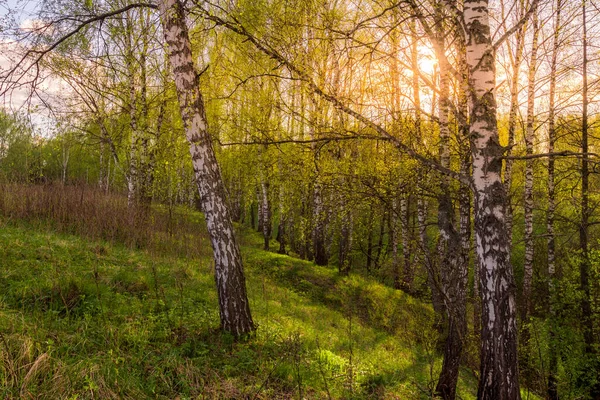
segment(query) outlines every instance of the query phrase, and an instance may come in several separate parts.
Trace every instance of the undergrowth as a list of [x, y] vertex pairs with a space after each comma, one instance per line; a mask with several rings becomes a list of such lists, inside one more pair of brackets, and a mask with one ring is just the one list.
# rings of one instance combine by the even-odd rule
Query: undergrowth
[[[65, 219], [58, 223], [48, 211], [45, 222], [7, 211], [6, 201], [0, 221], [0, 398], [73, 399], [178, 399], [191, 398], [220, 399], [430, 399], [440, 366], [432, 309], [416, 299], [367, 279], [353, 276], [342, 278], [331, 268], [317, 267], [310, 263], [257, 249], [261, 239], [246, 231], [241, 237], [251, 308], [259, 329], [254, 335], [238, 342], [218, 329], [219, 320], [210, 249], [184, 250], [171, 247], [162, 252], [158, 237], [170, 237], [159, 223], [155, 231], [145, 227], [146, 241], [131, 242], [103, 234], [96, 228], [80, 232]], [[210, 246], [202, 237], [201, 214], [180, 210], [182, 225], [190, 227], [185, 235], [197, 235], [199, 246]], [[472, 374], [464, 370], [458, 390], [462, 398], [474, 398], [476, 383]]]

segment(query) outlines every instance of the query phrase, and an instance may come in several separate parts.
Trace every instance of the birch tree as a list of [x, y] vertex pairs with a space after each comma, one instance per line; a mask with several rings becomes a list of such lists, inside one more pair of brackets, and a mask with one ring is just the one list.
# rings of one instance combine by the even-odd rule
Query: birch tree
[[[524, 204], [525, 234], [525, 249], [524, 272], [522, 296], [523, 300], [521, 317], [524, 322], [527, 319], [531, 305], [531, 291], [533, 272], [534, 242], [533, 231], [533, 214], [534, 202], [533, 195], [534, 173], [534, 159], [527, 159], [525, 169]], [[534, 5], [532, 17], [532, 35], [531, 52], [529, 60], [528, 78], [527, 109], [525, 141], [526, 147], [526, 155], [532, 156], [534, 151], [535, 119], [536, 75], [538, 60], [537, 61], [539, 29], [539, 20], [537, 12], [537, 6]]]
[[255, 329], [250, 312], [240, 251], [234, 232], [230, 213], [225, 196], [225, 189], [208, 130], [203, 98], [199, 88], [199, 75], [193, 61], [191, 47], [183, 6], [179, 0], [164, 0], [159, 3], [159, 8], [165, 41], [178, 95], [181, 114], [190, 148], [196, 179], [214, 256], [216, 280], [222, 329], [237, 336], [249, 333]]
[[517, 340], [515, 284], [510, 258], [509, 241], [505, 217], [507, 197], [501, 176], [503, 149], [499, 142], [496, 112], [495, 83], [495, 50], [492, 44], [488, 0], [469, 0], [464, 3], [464, 19], [466, 34], [466, 59], [469, 70], [470, 130], [472, 154], [472, 181], [474, 196], [476, 252], [479, 265], [482, 304], [481, 359], [478, 399], [520, 399], [517, 354]]
[[[555, 224], [556, 197], [555, 180], [555, 159], [551, 155], [548, 160], [547, 172], [548, 176], [547, 180], [548, 204], [546, 217], [548, 278], [548, 286], [550, 309], [549, 315], [550, 321], [549, 344], [549, 361], [547, 383], [547, 395], [550, 400], [558, 400], [557, 380], [558, 370], [558, 359], [555, 326], [556, 313], [554, 303], [555, 299], [555, 276], [556, 266], [555, 253], [556, 249]], [[555, 116], [557, 61], [559, 49], [559, 34], [561, 27], [561, 14], [562, 0], [557, 0], [553, 33], [553, 40], [550, 67], [548, 131], [548, 153], [551, 154], [555, 151], [555, 145], [557, 138], [555, 123]]]

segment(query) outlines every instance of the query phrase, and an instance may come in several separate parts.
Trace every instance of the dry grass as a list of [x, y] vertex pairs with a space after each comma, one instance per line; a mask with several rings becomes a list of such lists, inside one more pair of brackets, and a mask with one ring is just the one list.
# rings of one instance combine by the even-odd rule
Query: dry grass
[[127, 206], [127, 199], [122, 195], [104, 192], [94, 187], [53, 184], [38, 185], [0, 184], [0, 213], [9, 219], [24, 221], [37, 225], [46, 225], [56, 231], [80, 235], [93, 240], [98, 239], [125, 244], [131, 248], [145, 249], [153, 253], [192, 257], [205, 256], [211, 254], [210, 244], [201, 215], [179, 207], [151, 206]]

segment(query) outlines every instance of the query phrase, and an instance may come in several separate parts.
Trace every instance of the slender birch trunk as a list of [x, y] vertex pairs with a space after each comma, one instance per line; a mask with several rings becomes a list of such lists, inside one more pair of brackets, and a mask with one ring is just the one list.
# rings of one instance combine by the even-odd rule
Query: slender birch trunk
[[261, 206], [263, 218], [262, 231], [264, 242], [263, 250], [270, 251], [271, 225], [271, 209], [268, 195], [269, 191], [269, 184], [266, 179], [263, 172], [261, 176], [260, 193], [261, 191]]
[[[139, 137], [141, 146], [138, 175], [139, 183], [138, 181], [139, 199], [147, 212], [153, 198], [152, 189], [154, 178], [154, 160], [153, 151], [151, 150], [149, 134], [149, 108], [147, 91], [148, 87], [147, 68], [148, 68], [146, 58], [149, 49], [148, 32], [149, 21], [145, 20], [143, 14], [140, 18], [141, 30], [141, 49], [139, 57], [139, 62], [140, 96]], [[159, 110], [159, 114], [157, 124], [157, 131], [159, 131], [162, 117], [163, 110]]]
[[106, 169], [105, 160], [105, 150], [104, 141], [100, 139], [99, 146], [99, 171], [98, 184], [99, 188], [101, 191], [105, 191], [105, 184], [106, 180], [105, 167]]
[[192, 56], [191, 45], [185, 20], [184, 10], [180, 0], [162, 0], [159, 4], [162, 25], [178, 97], [183, 122], [187, 139], [190, 145], [190, 151], [202, 206], [213, 250], [215, 266], [215, 273], [222, 329], [237, 336], [252, 332], [255, 328], [250, 312], [240, 251], [234, 232], [230, 214], [225, 196], [225, 189], [208, 130], [203, 98], [199, 88], [199, 78]]
[[373, 260], [373, 240], [374, 218], [374, 207], [370, 207], [369, 214], [367, 222], [367, 227], [368, 233], [367, 240], [366, 265], [365, 267], [368, 275], [371, 273], [372, 264]]
[[[512, 74], [510, 88], [510, 106], [508, 120], [508, 135], [507, 154], [510, 154], [511, 150], [515, 143], [515, 137], [519, 106], [519, 82], [520, 68], [523, 60], [524, 44], [524, 40], [526, 29], [526, 23], [517, 30], [515, 37], [515, 48], [514, 57], [511, 57]], [[504, 184], [508, 199], [506, 210], [506, 223], [509, 243], [509, 247], [512, 247], [513, 213], [511, 198], [512, 172], [513, 160], [505, 160], [504, 177]], [[518, 9], [522, 15], [524, 6], [523, 0], [519, 0]]]
[[589, 275], [590, 268], [589, 253], [589, 240], [588, 236], [590, 207], [589, 209], [589, 157], [588, 132], [589, 128], [588, 115], [589, 98], [588, 95], [588, 54], [586, 2], [587, 1], [583, 0], [583, 67], [582, 76], [583, 80], [582, 91], [583, 102], [582, 109], [582, 134], [581, 151], [583, 155], [581, 161], [581, 220], [579, 232], [580, 246], [582, 255], [582, 259], [580, 265], [580, 287], [583, 293], [581, 306], [582, 312], [584, 332], [584, 338], [586, 346], [586, 352], [591, 353], [593, 345], [593, 332], [592, 328]]
[[279, 213], [279, 218], [277, 236], [277, 240], [279, 244], [278, 254], [287, 254], [286, 249], [286, 228], [287, 222], [286, 213], [284, 205], [285, 197], [285, 190], [283, 185], [280, 185], [279, 192], [279, 201], [278, 205]]
[[352, 246], [353, 222], [353, 215], [352, 210], [348, 208], [345, 200], [342, 209], [342, 216], [340, 238], [338, 264], [339, 273], [342, 275], [348, 275], [350, 271], [351, 265], [350, 253]]
[[[417, 217], [419, 229], [419, 239], [423, 261], [427, 274], [427, 280], [432, 296], [432, 304], [436, 313], [441, 316], [443, 311], [443, 301], [439, 286], [439, 278], [438, 264], [434, 263], [429, 254], [428, 240], [426, 229], [426, 223], [427, 205], [424, 196], [421, 183], [417, 201]], [[417, 25], [413, 19], [410, 23], [410, 28], [412, 33], [411, 44], [411, 67], [414, 72], [412, 75], [412, 92], [415, 111], [414, 119], [415, 127], [415, 134], [419, 141], [422, 142], [422, 123], [419, 74], [415, 73], [419, 70], [418, 57], [419, 59]], [[426, 174], [421, 167], [419, 171], [421, 177], [420, 181], [424, 183]]]
[[[387, 219], [387, 215], [384, 209], [381, 214], [381, 218], [379, 227], [379, 231], [377, 247], [377, 251], [376, 255], [374, 259], [374, 267], [379, 270], [381, 257], [383, 250], [384, 246], [385, 228]], [[388, 236], [389, 238], [389, 233]]]
[[257, 232], [262, 233], [264, 229], [264, 210], [263, 206], [261, 188], [260, 184], [256, 187], [255, 191], [257, 208]]
[[[527, 320], [531, 305], [531, 290], [533, 271], [534, 243], [533, 230], [533, 212], [534, 202], [533, 195], [534, 173], [533, 169], [535, 160], [527, 159], [525, 169], [524, 202], [524, 215], [525, 225], [524, 238], [525, 246], [523, 287], [522, 294], [523, 300], [521, 314], [522, 321]], [[539, 25], [537, 6], [534, 6], [532, 21], [533, 34], [531, 48], [531, 54], [529, 62], [527, 108], [525, 143], [527, 156], [533, 154], [535, 114], [535, 100], [536, 78]]]
[[138, 128], [137, 109], [137, 101], [135, 77], [136, 73], [134, 65], [133, 45], [132, 41], [133, 29], [131, 22], [131, 16], [128, 15], [125, 28], [126, 62], [129, 83], [129, 111], [131, 134], [129, 152], [129, 164], [126, 176], [127, 189], [128, 207], [132, 207], [135, 203], [137, 199], [136, 186], [138, 179], [138, 166], [137, 153], [139, 145], [139, 139], [140, 133]]
[[[556, 340], [556, 312], [554, 304], [555, 298], [555, 289], [554, 285], [555, 273], [555, 242], [554, 221], [556, 205], [555, 182], [555, 159], [551, 155], [548, 160], [548, 207], [546, 216], [547, 234], [547, 241], [548, 283], [550, 316], [549, 347], [548, 352], [549, 356], [547, 384], [547, 394], [549, 400], [558, 400], [558, 352]], [[557, 0], [556, 8], [555, 25], [553, 35], [553, 48], [551, 58], [550, 71], [549, 94], [548, 137], [548, 153], [552, 154], [555, 149], [556, 136], [555, 121], [556, 80], [557, 66], [557, 60], [559, 48], [559, 33], [561, 25], [561, 14], [562, 0]]]
[[[440, 176], [440, 181], [438, 199], [438, 226], [440, 233], [438, 245], [440, 264], [440, 273], [447, 324], [442, 367], [435, 391], [445, 400], [455, 400], [464, 337], [466, 332], [466, 287], [463, 286], [459, 271], [459, 266], [461, 251], [461, 242], [456, 226], [454, 208], [452, 203], [450, 182], [448, 176]], [[438, 20], [437, 45], [440, 78], [439, 89], [438, 114], [439, 126], [439, 153], [440, 165], [447, 169], [451, 168], [449, 116], [450, 99], [449, 70], [445, 56], [445, 31], [443, 24], [442, 4], [437, 4], [437, 11]]]
[[590, 224], [589, 220], [592, 210], [589, 204], [589, 178], [590, 174], [589, 157], [589, 101], [588, 69], [589, 65], [588, 50], [587, 1], [584, 0], [582, 6], [583, 37], [582, 96], [582, 135], [581, 150], [582, 154], [581, 163], [581, 220], [579, 230], [579, 235], [581, 254], [581, 259], [579, 267], [580, 273], [581, 306], [582, 325], [585, 347], [585, 353], [589, 360], [588, 368], [595, 372], [588, 378], [595, 381], [588, 386], [590, 398], [600, 399], [600, 363], [597, 358], [599, 352], [595, 347], [597, 339], [594, 335], [594, 327], [590, 279], [590, 271], [591, 267], [589, 243], [589, 230]]
[[323, 266], [328, 264], [328, 258], [325, 240], [326, 221], [322, 195], [322, 186], [320, 182], [315, 182], [313, 189], [313, 215], [312, 215], [314, 226], [313, 224], [312, 235], [313, 253], [315, 264]]
[[403, 286], [405, 291], [411, 292], [414, 276], [413, 267], [411, 263], [410, 244], [410, 225], [409, 221], [410, 217], [410, 194], [404, 194], [400, 200], [401, 237], [403, 260]]
[[393, 284], [395, 289], [400, 289], [400, 258], [398, 250], [399, 241], [398, 232], [398, 202], [394, 193], [394, 197], [392, 200], [391, 209], [389, 215], [390, 216], [389, 221], [390, 242], [392, 253], [392, 266]]
[[507, 195], [501, 177], [503, 149], [500, 145], [496, 117], [495, 78], [495, 53], [492, 45], [487, 0], [467, 0], [464, 4], [464, 19], [467, 31], [466, 58], [469, 69], [470, 94], [470, 133], [473, 163], [472, 178], [475, 197], [474, 201], [476, 248], [480, 271], [482, 307], [481, 359], [478, 399], [487, 400], [505, 400], [520, 399], [518, 370], [515, 283], [510, 259], [508, 235], [505, 218]]
[[[457, 94], [457, 124], [460, 158], [460, 171], [463, 176], [471, 176], [471, 154], [469, 142], [469, 110], [468, 106], [469, 78], [468, 69], [466, 61], [465, 43], [461, 41], [456, 44], [459, 69], [459, 78]], [[458, 275], [458, 286], [465, 289], [460, 292], [466, 307], [467, 297], [466, 289], [468, 281], [468, 271], [470, 263], [471, 244], [472, 240], [471, 233], [471, 189], [468, 184], [461, 183], [459, 189], [459, 215], [460, 229], [459, 233], [460, 239], [460, 255], [457, 267]], [[480, 328], [479, 324], [480, 320], [479, 306], [478, 263], [476, 263], [473, 273], [474, 281], [474, 296], [476, 300], [474, 306], [474, 331], [479, 338]]]

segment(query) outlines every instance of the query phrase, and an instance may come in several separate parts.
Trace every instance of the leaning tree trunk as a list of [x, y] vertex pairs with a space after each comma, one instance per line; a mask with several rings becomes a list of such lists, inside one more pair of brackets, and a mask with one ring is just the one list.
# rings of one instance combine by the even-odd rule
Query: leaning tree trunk
[[186, 135], [188, 141], [202, 206], [214, 254], [215, 272], [222, 329], [237, 336], [253, 331], [255, 327], [250, 312], [240, 250], [234, 234], [233, 226], [225, 195], [225, 189], [208, 130], [203, 100], [199, 87], [199, 76], [193, 62], [191, 47], [182, 4], [179, 0], [162, 0], [159, 5], [162, 26], [170, 60]]
[[470, 133], [473, 162], [472, 179], [474, 199], [476, 251], [480, 268], [480, 277], [482, 304], [481, 359], [478, 399], [501, 400], [520, 399], [518, 371], [515, 284], [509, 253], [509, 241], [505, 218], [507, 196], [501, 177], [503, 149], [499, 142], [496, 114], [495, 79], [495, 54], [491, 39], [488, 2], [484, 0], [467, 0], [464, 4], [464, 19], [467, 31], [466, 58], [469, 69], [470, 105]]

